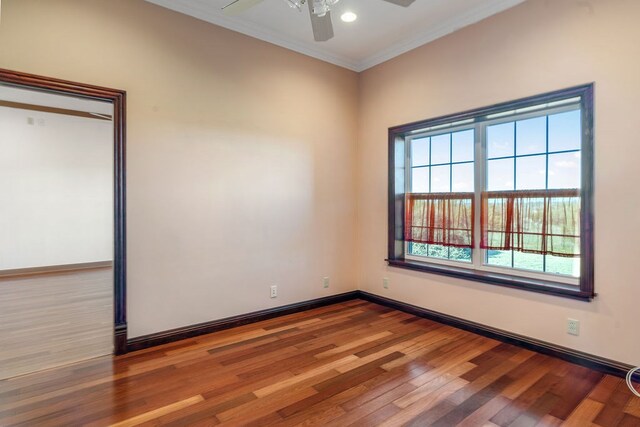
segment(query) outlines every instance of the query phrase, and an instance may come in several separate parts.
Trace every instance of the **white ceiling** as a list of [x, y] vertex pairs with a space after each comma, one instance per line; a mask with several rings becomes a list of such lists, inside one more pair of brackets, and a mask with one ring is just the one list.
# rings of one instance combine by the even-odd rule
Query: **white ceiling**
[[[147, 1], [268, 42], [356, 71], [364, 70], [459, 29], [519, 4], [525, 0], [417, 0], [408, 8], [400, 7], [382, 0], [341, 0], [332, 9], [335, 37], [327, 42], [314, 42], [308, 10], [303, 8], [302, 13], [290, 8], [284, 0], [266, 0], [238, 16], [226, 16], [220, 10], [232, 0], [147, 0]], [[358, 14], [358, 20], [348, 24], [341, 21], [339, 16], [346, 11], [352, 11]]]

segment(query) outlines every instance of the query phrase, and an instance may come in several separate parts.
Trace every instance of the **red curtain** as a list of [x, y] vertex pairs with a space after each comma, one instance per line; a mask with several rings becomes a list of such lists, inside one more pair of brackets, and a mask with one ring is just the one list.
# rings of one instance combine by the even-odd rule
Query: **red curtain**
[[496, 250], [514, 250], [522, 252], [569, 257], [579, 257], [580, 221], [581, 198], [578, 189], [562, 189], [558, 190], [537, 190], [486, 192], [482, 194], [481, 223], [481, 248]]
[[474, 193], [408, 193], [406, 197], [405, 222], [405, 238], [406, 242], [422, 243], [465, 248], [473, 248], [474, 224]]

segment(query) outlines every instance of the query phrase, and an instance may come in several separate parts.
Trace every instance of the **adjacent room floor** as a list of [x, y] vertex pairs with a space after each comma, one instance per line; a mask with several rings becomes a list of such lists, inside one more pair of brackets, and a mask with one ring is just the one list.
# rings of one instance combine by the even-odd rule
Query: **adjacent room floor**
[[578, 426], [640, 426], [640, 398], [633, 397], [623, 380], [553, 358], [367, 302], [354, 300], [137, 352], [115, 358], [109, 357], [0, 382], [0, 425], [70, 426], [75, 425], [257, 425], [401, 426], [537, 426], [573, 425]]

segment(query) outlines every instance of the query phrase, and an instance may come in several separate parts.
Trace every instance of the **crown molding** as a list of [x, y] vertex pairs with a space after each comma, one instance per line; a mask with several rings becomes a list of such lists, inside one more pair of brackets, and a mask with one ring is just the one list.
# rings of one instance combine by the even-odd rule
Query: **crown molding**
[[238, 32], [341, 67], [357, 72], [361, 72], [423, 45], [454, 32], [462, 28], [480, 21], [488, 17], [524, 2], [526, 0], [491, 0], [482, 6], [470, 10], [464, 14], [443, 22], [437, 27], [421, 32], [417, 32], [413, 37], [404, 40], [376, 54], [359, 61], [341, 55], [337, 55], [319, 47], [314, 47], [307, 43], [301, 43], [282, 37], [279, 33], [239, 21], [229, 17], [211, 12], [210, 5], [202, 0], [144, 0], [150, 3]]
[[429, 43], [470, 25], [524, 2], [526, 0], [494, 0], [480, 7], [472, 9], [464, 14], [443, 22], [435, 28], [416, 34], [415, 36], [397, 43], [386, 49], [359, 62], [356, 71], [360, 72], [392, 59], [402, 54]]
[[150, 3], [158, 5], [174, 11], [182, 13], [193, 17], [276, 45], [353, 71], [360, 72], [358, 62], [343, 56], [330, 53], [325, 50], [311, 47], [304, 43], [300, 43], [284, 38], [278, 33], [238, 21], [226, 16], [212, 13], [201, 0], [144, 0]]

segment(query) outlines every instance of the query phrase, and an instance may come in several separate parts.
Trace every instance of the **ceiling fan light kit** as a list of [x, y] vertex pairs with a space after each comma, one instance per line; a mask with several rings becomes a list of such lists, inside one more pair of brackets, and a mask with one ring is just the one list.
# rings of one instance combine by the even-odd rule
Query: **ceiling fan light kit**
[[[290, 7], [301, 11], [306, 2], [308, 5], [314, 38], [315, 41], [326, 41], [334, 37], [333, 27], [330, 14], [331, 8], [340, 1], [338, 0], [284, 0]], [[260, 3], [263, 0], [235, 0], [223, 7], [223, 11], [227, 14], [233, 15], [238, 14]], [[383, 0], [399, 6], [406, 7], [410, 6], [415, 0]], [[342, 19], [346, 22], [353, 22], [355, 18], [350, 20]], [[356, 15], [352, 13], [352, 18]]]
[[348, 23], [353, 22], [356, 20], [357, 20], [357, 16], [354, 12], [348, 11], [341, 15], [341, 20], [344, 22]]

